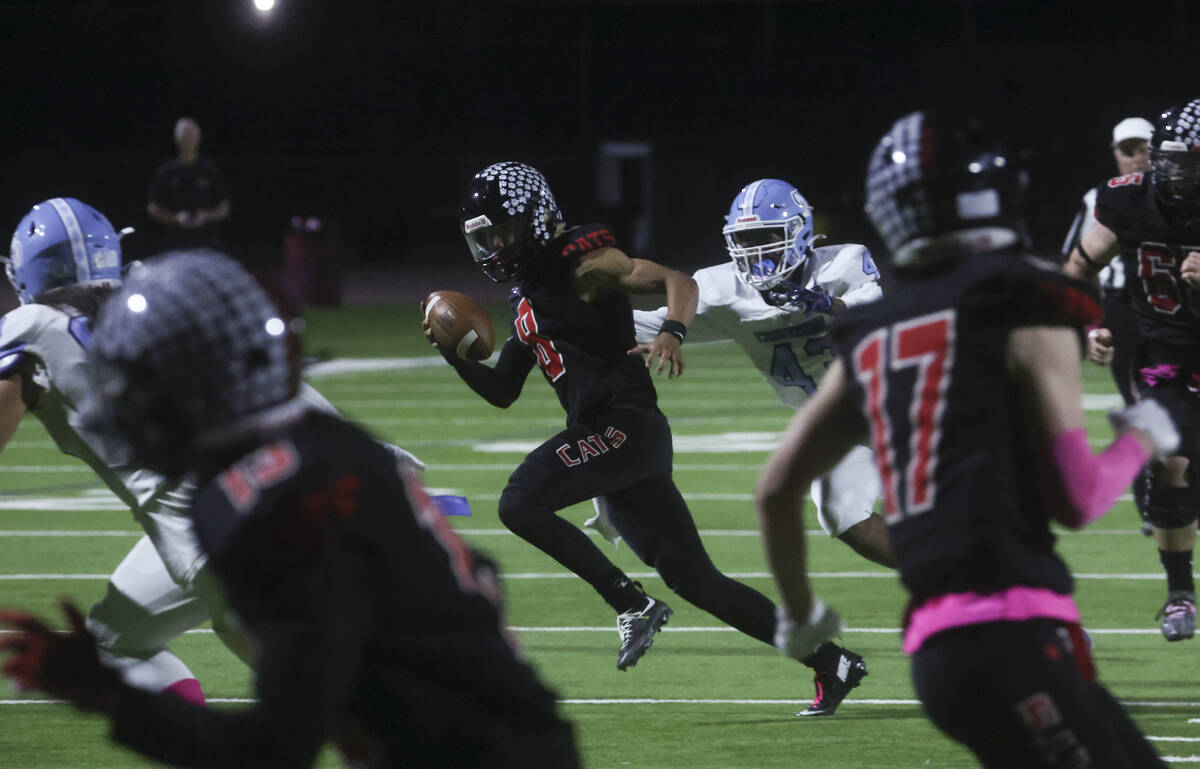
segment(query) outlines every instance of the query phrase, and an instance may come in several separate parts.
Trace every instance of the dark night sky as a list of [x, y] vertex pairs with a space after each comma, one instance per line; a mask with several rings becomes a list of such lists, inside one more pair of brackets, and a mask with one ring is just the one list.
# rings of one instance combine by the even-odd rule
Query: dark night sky
[[569, 216], [620, 215], [595, 205], [595, 148], [602, 139], [646, 139], [654, 144], [654, 249], [665, 262], [721, 259], [720, 220], [738, 187], [758, 176], [779, 176], [798, 185], [818, 210], [832, 216], [832, 242], [867, 238], [859, 211], [864, 162], [876, 138], [901, 113], [924, 106], [947, 105], [975, 111], [1028, 150], [1036, 188], [1038, 246], [1053, 250], [1083, 190], [1110, 172], [1110, 127], [1125, 115], [1153, 116], [1172, 103], [1200, 96], [1200, 4], [1183, 0], [1141, 0], [1137, 3], [817, 0], [790, 2], [520, 2], [505, 0], [340, 0], [283, 0], [269, 21], [258, 20], [248, 0], [72, 0], [0, 2], [6, 105], [1, 123], [0, 221], [14, 223], [33, 202], [52, 195], [77, 195], [109, 213], [115, 224], [141, 225], [149, 174], [171, 154], [170, 129], [179, 114], [195, 115], [205, 130], [204, 151], [226, 170], [236, 210], [229, 232], [234, 251], [246, 258], [272, 261], [289, 213], [316, 213], [342, 221], [349, 250], [365, 259], [422, 262], [457, 247], [453, 208], [460, 188], [475, 169], [498, 159], [523, 159], [543, 167]]

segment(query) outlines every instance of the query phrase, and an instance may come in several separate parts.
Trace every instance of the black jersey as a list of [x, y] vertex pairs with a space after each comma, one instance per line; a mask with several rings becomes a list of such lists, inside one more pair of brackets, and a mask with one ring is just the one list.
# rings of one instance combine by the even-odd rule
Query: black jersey
[[[383, 754], [382, 766], [443, 767], [510, 767], [535, 759], [511, 753], [548, 735], [552, 766], [571, 766], [569, 727], [555, 715], [555, 696], [541, 684], [507, 639], [497, 610], [473, 567], [473, 554], [449, 528], [415, 481], [400, 476], [393, 455], [353, 425], [315, 411], [285, 434], [237, 462], [201, 489], [192, 508], [197, 535], [236, 612], [261, 646], [255, 681], [260, 704], [251, 713], [253, 730], [194, 729], [207, 740], [199, 747], [172, 730], [147, 727], [145, 711], [124, 717], [117, 737], [155, 755], [190, 766], [196, 751], [214, 758], [203, 765], [255, 766], [262, 750], [283, 750], [303, 767], [305, 753], [331, 737], [354, 750]], [[191, 713], [197, 723], [211, 715]]]
[[1018, 409], [1017, 390], [1006, 368], [1006, 346], [1010, 330], [1024, 326], [1079, 326], [1100, 319], [1100, 305], [1084, 284], [1066, 277], [1050, 265], [1014, 255], [975, 255], [941, 272], [902, 284], [879, 301], [850, 309], [834, 322], [835, 355], [847, 365], [849, 386], [868, 423], [881, 480], [891, 542], [899, 560], [901, 577], [916, 605], [938, 595], [963, 592], [991, 593], [1016, 585], [1048, 588], [1066, 594], [1073, 588], [1068, 570], [1053, 551], [1054, 538], [1049, 527], [1051, 496], [1038, 476], [1049, 459], [1030, 456], [1030, 437]]
[[599, 248], [615, 246], [615, 240], [606, 226], [594, 224], [570, 228], [547, 244], [532, 261], [527, 274], [510, 293], [513, 336], [530, 351], [567, 413], [568, 426], [584, 421], [600, 410], [611, 407], [650, 411], [656, 408], [656, 392], [643, 360], [627, 353], [636, 345], [630, 296], [621, 291], [610, 291], [589, 302], [580, 298], [573, 288], [573, 275], [581, 255]]
[[1200, 251], [1200, 218], [1183, 225], [1171, 222], [1159, 207], [1152, 182], [1147, 174], [1137, 173], [1113, 178], [1098, 188], [1095, 212], [1097, 220], [1116, 234], [1133, 308], [1138, 317], [1140, 334], [1146, 339], [1166, 344], [1192, 346], [1200, 345], [1200, 294], [1188, 286], [1180, 277], [1180, 268], [1189, 251]]

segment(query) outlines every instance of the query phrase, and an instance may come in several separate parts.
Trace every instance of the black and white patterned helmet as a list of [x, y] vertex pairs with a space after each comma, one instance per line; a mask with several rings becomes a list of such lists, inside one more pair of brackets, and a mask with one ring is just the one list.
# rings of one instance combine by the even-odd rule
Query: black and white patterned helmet
[[93, 335], [91, 356], [100, 374], [98, 401], [84, 406], [90, 422], [115, 429], [131, 443], [140, 464], [171, 476], [192, 468], [196, 450], [212, 437], [226, 433], [242, 421], [290, 401], [296, 387], [297, 350], [286, 321], [253, 277], [232, 259], [208, 250], [169, 253], [130, 271], [121, 289], [107, 301]]
[[1195, 99], [1181, 106], [1173, 106], [1162, 113], [1156, 123], [1151, 143], [1151, 175], [1159, 202], [1169, 209], [1190, 216], [1200, 213], [1200, 99]]
[[1025, 230], [1023, 203], [1026, 178], [1015, 159], [998, 143], [988, 137], [976, 121], [920, 111], [899, 118], [879, 142], [870, 159], [866, 181], [866, 212], [891, 252], [895, 267], [904, 268], [967, 253], [1004, 250], [1023, 242]]
[[476, 264], [492, 279], [499, 282], [518, 276], [537, 251], [554, 237], [563, 218], [545, 177], [536, 169], [520, 162], [500, 162], [489, 166], [475, 175], [467, 187], [460, 213], [460, 224], [469, 249]]

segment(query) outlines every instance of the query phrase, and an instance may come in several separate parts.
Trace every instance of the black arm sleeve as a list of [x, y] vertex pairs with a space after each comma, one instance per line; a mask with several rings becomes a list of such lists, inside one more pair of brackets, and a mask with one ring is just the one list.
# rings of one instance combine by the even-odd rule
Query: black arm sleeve
[[494, 368], [478, 363], [448, 355], [444, 356], [467, 385], [490, 404], [504, 409], [516, 401], [522, 391], [524, 383], [535, 362], [534, 354], [514, 337], [509, 338], [504, 345]]
[[[374, 617], [369, 605], [371, 594], [363, 560], [349, 556], [339, 548], [326, 547], [302, 573], [287, 575], [252, 601], [270, 615], [254, 625], [261, 646], [256, 672], [257, 704], [243, 711], [209, 709], [192, 705], [174, 696], [124, 688], [111, 715], [113, 739], [149, 757], [181, 767], [216, 768], [310, 767], [320, 748], [344, 716], [366, 642], [373, 630]], [[259, 584], [243, 587], [260, 591]]]

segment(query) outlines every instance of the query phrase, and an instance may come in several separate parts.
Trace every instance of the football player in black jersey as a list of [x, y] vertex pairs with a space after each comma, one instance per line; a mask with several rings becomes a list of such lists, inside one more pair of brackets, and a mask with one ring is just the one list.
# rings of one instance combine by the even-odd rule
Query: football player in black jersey
[[1134, 312], [1138, 319], [1140, 339], [1134, 362], [1138, 398], [1158, 400], [1169, 412], [1183, 435], [1179, 452], [1151, 467], [1145, 509], [1167, 578], [1167, 596], [1160, 614], [1162, 635], [1169, 641], [1188, 640], [1195, 635], [1196, 602], [1192, 563], [1200, 503], [1200, 319], [1200, 296], [1195, 290], [1200, 269], [1200, 98], [1167, 110], [1158, 119], [1151, 142], [1151, 171], [1113, 178], [1099, 188], [1096, 203], [1097, 224], [1072, 251], [1065, 270], [1073, 276], [1093, 279], [1102, 267], [1118, 256], [1123, 263]]
[[248, 273], [230, 259], [207, 251], [163, 256], [133, 273], [106, 305], [93, 337], [92, 361], [105, 372], [103, 400], [86, 407], [88, 423], [123, 434], [139, 464], [172, 478], [192, 470], [200, 481], [191, 512], [198, 539], [240, 620], [256, 642], [255, 706], [235, 712], [205, 709], [168, 694], [155, 694], [124, 685], [115, 669], [103, 665], [79, 614], [67, 606], [72, 630], [61, 636], [22, 612], [0, 612], [0, 622], [19, 631], [0, 639], [0, 648], [13, 652], [3, 669], [22, 686], [39, 688], [109, 717], [115, 740], [157, 760], [183, 767], [309, 767], [324, 741], [335, 741], [350, 765], [364, 767], [578, 768], [571, 727], [557, 715], [555, 695], [543, 686], [506, 636], [493, 571], [454, 534], [411, 473], [399, 470], [394, 455], [360, 429], [297, 398], [299, 352], [286, 323]]
[[[587, 534], [557, 514], [558, 509], [603, 496], [614, 527], [643, 562], [655, 568], [673, 592], [759, 641], [774, 643], [777, 607], [766, 596], [720, 573], [708, 556], [687, 506], [672, 479], [672, 437], [667, 421], [657, 407], [657, 396], [648, 369], [668, 365], [673, 377], [684, 370], [680, 347], [697, 305], [697, 287], [692, 277], [650, 261], [627, 257], [605, 225], [567, 226], [542, 173], [525, 164], [503, 161], [478, 172], [468, 186], [462, 210], [462, 228], [474, 260], [493, 280], [517, 279], [511, 292], [512, 332], [493, 367], [458, 358], [453, 350], [439, 350], [464, 381], [491, 404], [505, 408], [516, 400], [531, 369], [538, 364], [567, 414], [565, 429], [531, 452], [513, 473], [499, 500], [499, 517], [507, 527], [588, 582], [617, 613], [621, 644], [616, 667], [623, 670], [639, 661], [672, 611], [663, 601], [648, 596], [600, 551]], [[807, 715], [830, 715], [866, 672], [861, 657], [830, 642], [828, 634], [799, 656], [816, 671], [818, 695]], [[657, 338], [647, 344], [635, 345], [630, 293], [666, 293], [668, 311]]]
[[1108, 450], [1094, 456], [1088, 445], [1081, 406], [1079, 327], [1100, 317], [1100, 304], [1083, 284], [1021, 253], [1024, 227], [1020, 211], [1024, 177], [1009, 154], [971, 121], [917, 112], [898, 119], [871, 156], [867, 179], [867, 212], [892, 254], [898, 285], [880, 300], [847, 310], [834, 323], [835, 362], [763, 471], [756, 494], [770, 564], [797, 635], [830, 612], [813, 594], [805, 574], [804, 529], [800, 514], [804, 489], [857, 443], [869, 439], [880, 471], [890, 538], [910, 600], [905, 614], [904, 647], [912, 656], [913, 683], [927, 713], [939, 728], [971, 749], [986, 768], [1161, 767], [1150, 745], [1111, 695], [1096, 680], [1067, 568], [1054, 551], [1053, 519], [1075, 529], [1102, 515], [1152, 454], [1173, 450], [1179, 438], [1164, 410], [1153, 402], [1140, 403], [1114, 415], [1118, 436]]

